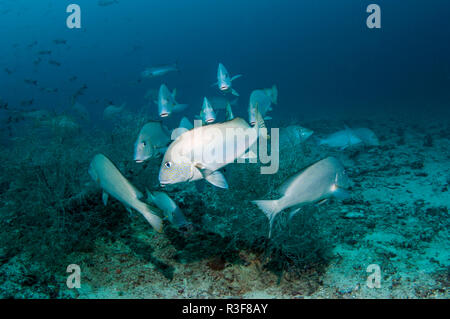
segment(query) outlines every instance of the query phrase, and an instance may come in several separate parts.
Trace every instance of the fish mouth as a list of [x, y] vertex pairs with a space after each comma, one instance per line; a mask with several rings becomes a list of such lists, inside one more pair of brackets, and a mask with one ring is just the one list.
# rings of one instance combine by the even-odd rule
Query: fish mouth
[[170, 113], [164, 112], [160, 114], [160, 117], [167, 117], [169, 114]]
[[143, 163], [144, 161], [145, 160], [140, 160], [138, 159], [134, 161], [137, 163]]
[[220, 87], [221, 91], [222, 89], [223, 91], [228, 89], [228, 86], [224, 85], [221, 85]]
[[206, 122], [209, 123], [213, 122], [215, 120], [213, 119], [207, 119]]

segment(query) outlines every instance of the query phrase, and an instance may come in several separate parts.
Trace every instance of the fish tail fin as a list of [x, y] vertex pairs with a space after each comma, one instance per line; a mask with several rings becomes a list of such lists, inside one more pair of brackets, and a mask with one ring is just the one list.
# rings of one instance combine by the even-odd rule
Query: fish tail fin
[[163, 224], [163, 220], [153, 212], [150, 206], [142, 202], [139, 202], [139, 204], [137, 207], [137, 209], [156, 231], [161, 233], [162, 232]]
[[271, 237], [272, 227], [274, 219], [278, 213], [282, 210], [279, 204], [279, 200], [255, 200], [251, 202], [257, 205], [259, 209], [261, 209], [263, 212], [267, 217], [269, 221], [269, 238]]

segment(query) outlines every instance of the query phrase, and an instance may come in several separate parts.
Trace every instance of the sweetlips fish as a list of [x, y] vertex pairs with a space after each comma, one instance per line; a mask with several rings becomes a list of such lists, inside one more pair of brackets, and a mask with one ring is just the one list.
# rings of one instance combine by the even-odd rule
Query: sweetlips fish
[[241, 77], [243, 75], [236, 75], [232, 77], [231, 78], [225, 67], [222, 63], [219, 63], [217, 74], [217, 82], [213, 85], [217, 85], [219, 89], [223, 92], [231, 92], [234, 96], [239, 96], [238, 92], [232, 88], [232, 81]]
[[125, 178], [111, 161], [104, 154], [96, 154], [90, 164], [89, 173], [93, 180], [103, 189], [103, 193], [102, 197], [104, 205], [107, 205], [108, 197], [110, 195], [122, 203], [130, 213], [132, 208], [137, 211], [151, 224], [153, 228], [159, 232], [161, 232], [163, 223], [161, 218], [156, 214], [156, 210], [140, 200], [144, 195], [139, 191]]
[[233, 120], [222, 123], [216, 123], [205, 126], [195, 127], [191, 130], [184, 133], [171, 143], [163, 158], [159, 174], [159, 179], [161, 186], [183, 182], [189, 182], [204, 179], [215, 186], [222, 188], [228, 188], [227, 180], [219, 170], [239, 158], [249, 158], [255, 156], [249, 149], [255, 144], [261, 134], [262, 138], [267, 138], [267, 133], [264, 122], [258, 111], [257, 113], [257, 124], [252, 127], [242, 118], [234, 118]]
[[349, 197], [347, 190], [350, 185], [350, 180], [346, 173], [345, 169], [339, 160], [333, 157], [328, 157], [319, 161], [289, 178], [281, 185], [277, 191], [282, 195], [279, 199], [273, 200], [255, 200], [251, 202], [255, 204], [262, 210], [269, 220], [269, 238], [271, 234], [273, 222], [278, 213], [293, 206], [294, 210], [290, 213], [291, 217], [300, 210], [303, 205], [314, 203], [320, 204], [326, 201], [331, 197], [335, 197], [339, 199], [345, 199]]

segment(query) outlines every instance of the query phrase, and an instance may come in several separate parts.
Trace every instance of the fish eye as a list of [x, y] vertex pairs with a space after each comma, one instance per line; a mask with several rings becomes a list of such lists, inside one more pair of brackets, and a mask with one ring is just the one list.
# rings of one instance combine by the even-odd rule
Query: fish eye
[[172, 165], [172, 163], [171, 162], [167, 162], [164, 164], [166, 168], [170, 168]]
[[143, 140], [142, 144], [144, 147], [148, 144], [144, 141]]

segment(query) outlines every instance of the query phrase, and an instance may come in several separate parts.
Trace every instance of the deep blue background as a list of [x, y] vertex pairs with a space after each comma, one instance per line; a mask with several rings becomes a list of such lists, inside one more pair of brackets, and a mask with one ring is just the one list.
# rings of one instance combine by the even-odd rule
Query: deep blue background
[[[449, 0], [414, 1], [306, 0], [302, 1], [286, 0], [119, 0], [118, 4], [102, 7], [92, 0], [60, 0], [20, 1], [4, 0], [0, 2], [0, 97], [8, 101], [11, 107], [18, 106], [21, 100], [35, 98], [34, 107], [67, 108], [71, 95], [85, 82], [89, 88], [79, 100], [95, 111], [102, 111], [108, 99], [118, 103], [127, 102], [130, 107], [137, 109], [145, 104], [144, 95], [148, 88], [158, 88], [161, 82], [167, 83], [170, 88], [177, 87], [179, 94], [178, 101], [191, 104], [191, 114], [199, 112], [203, 96], [216, 94], [218, 89], [209, 87], [215, 80], [218, 61], [224, 63], [231, 74], [244, 74], [233, 86], [241, 95], [241, 108], [234, 112], [245, 116], [250, 90], [277, 84], [280, 92], [279, 105], [272, 117], [306, 118], [317, 114], [328, 115], [336, 113], [365, 114], [396, 112], [430, 113], [448, 110], [450, 103], [450, 4]], [[178, 61], [182, 73], [135, 83], [140, 73], [146, 66]], [[82, 9], [82, 30], [68, 30], [65, 25], [67, 14], [64, 9], [70, 3], [78, 3]], [[366, 27], [366, 6], [371, 3], [380, 4], [382, 11], [382, 30], [371, 30]], [[33, 63], [39, 50], [52, 50], [51, 59], [61, 62], [61, 68], [49, 64], [47, 55], [37, 67]], [[24, 82], [25, 78], [37, 79], [43, 87], [57, 87], [61, 90], [56, 94], [44, 93]], [[54, 45], [52, 41], [60, 38], [68, 40], [67, 46]], [[12, 76], [4, 72], [4, 68], [14, 70]], [[39, 41], [35, 47], [27, 48], [33, 41]], [[73, 82], [67, 80], [74, 75], [79, 78]]]

